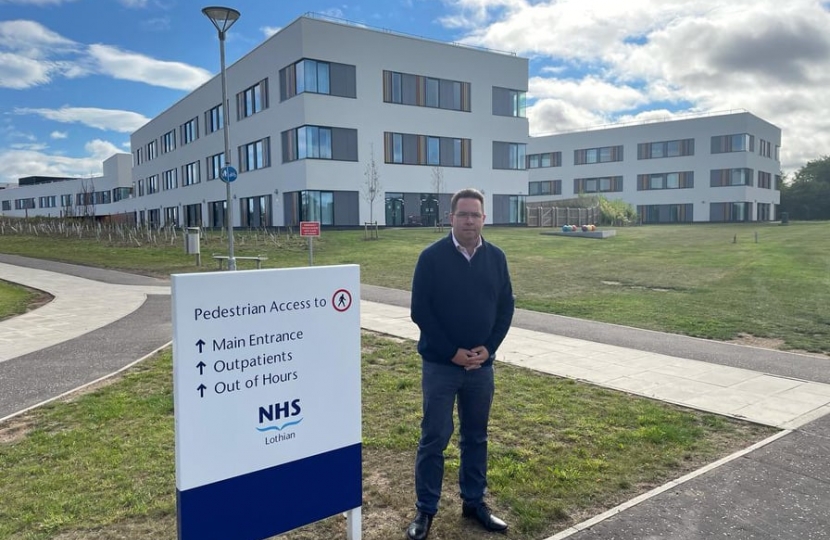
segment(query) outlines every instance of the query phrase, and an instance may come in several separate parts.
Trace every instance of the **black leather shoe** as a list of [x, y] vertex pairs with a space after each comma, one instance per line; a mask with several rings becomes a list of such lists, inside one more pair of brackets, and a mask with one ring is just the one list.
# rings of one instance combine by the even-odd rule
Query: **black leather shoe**
[[428, 536], [432, 524], [433, 516], [418, 510], [415, 517], [407, 529], [407, 538], [410, 540], [425, 540]]
[[507, 523], [493, 514], [491, 509], [484, 503], [477, 506], [463, 504], [462, 509], [462, 515], [467, 518], [474, 518], [487, 530], [493, 532], [505, 532], [508, 528]]

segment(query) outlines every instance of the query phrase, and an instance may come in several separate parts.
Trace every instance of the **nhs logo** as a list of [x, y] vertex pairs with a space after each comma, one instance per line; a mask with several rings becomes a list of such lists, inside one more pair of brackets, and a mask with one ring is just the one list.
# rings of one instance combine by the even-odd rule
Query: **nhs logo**
[[[291, 426], [298, 425], [302, 420], [302, 418], [297, 418], [302, 412], [299, 398], [280, 403], [276, 403], [265, 406], [260, 406], [258, 410], [258, 422], [260, 426], [256, 429], [261, 432], [274, 431], [281, 431], [286, 428]], [[271, 423], [269, 425], [262, 425]]]

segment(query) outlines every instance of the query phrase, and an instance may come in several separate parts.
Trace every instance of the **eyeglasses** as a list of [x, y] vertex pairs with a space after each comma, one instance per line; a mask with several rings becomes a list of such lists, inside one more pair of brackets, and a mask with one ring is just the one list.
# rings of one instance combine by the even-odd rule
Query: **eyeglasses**
[[477, 220], [482, 218], [483, 214], [476, 212], [466, 212], [462, 211], [460, 212], [456, 212], [452, 215], [460, 219], [465, 219], [469, 217]]

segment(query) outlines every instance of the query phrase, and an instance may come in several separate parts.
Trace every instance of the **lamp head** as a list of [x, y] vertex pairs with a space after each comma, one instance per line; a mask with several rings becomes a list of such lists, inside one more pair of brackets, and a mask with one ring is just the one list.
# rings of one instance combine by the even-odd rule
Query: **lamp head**
[[217, 6], [210, 6], [202, 9], [202, 11], [210, 20], [222, 36], [240, 17], [240, 12], [232, 8]]

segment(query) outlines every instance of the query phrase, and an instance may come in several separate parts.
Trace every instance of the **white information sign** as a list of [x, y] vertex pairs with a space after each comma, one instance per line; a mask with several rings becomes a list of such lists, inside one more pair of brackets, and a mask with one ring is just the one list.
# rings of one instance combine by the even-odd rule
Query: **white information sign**
[[240, 539], [262, 539], [361, 505], [361, 410], [359, 266], [339, 266], [173, 275], [172, 282], [176, 471], [180, 538], [222, 537]]

